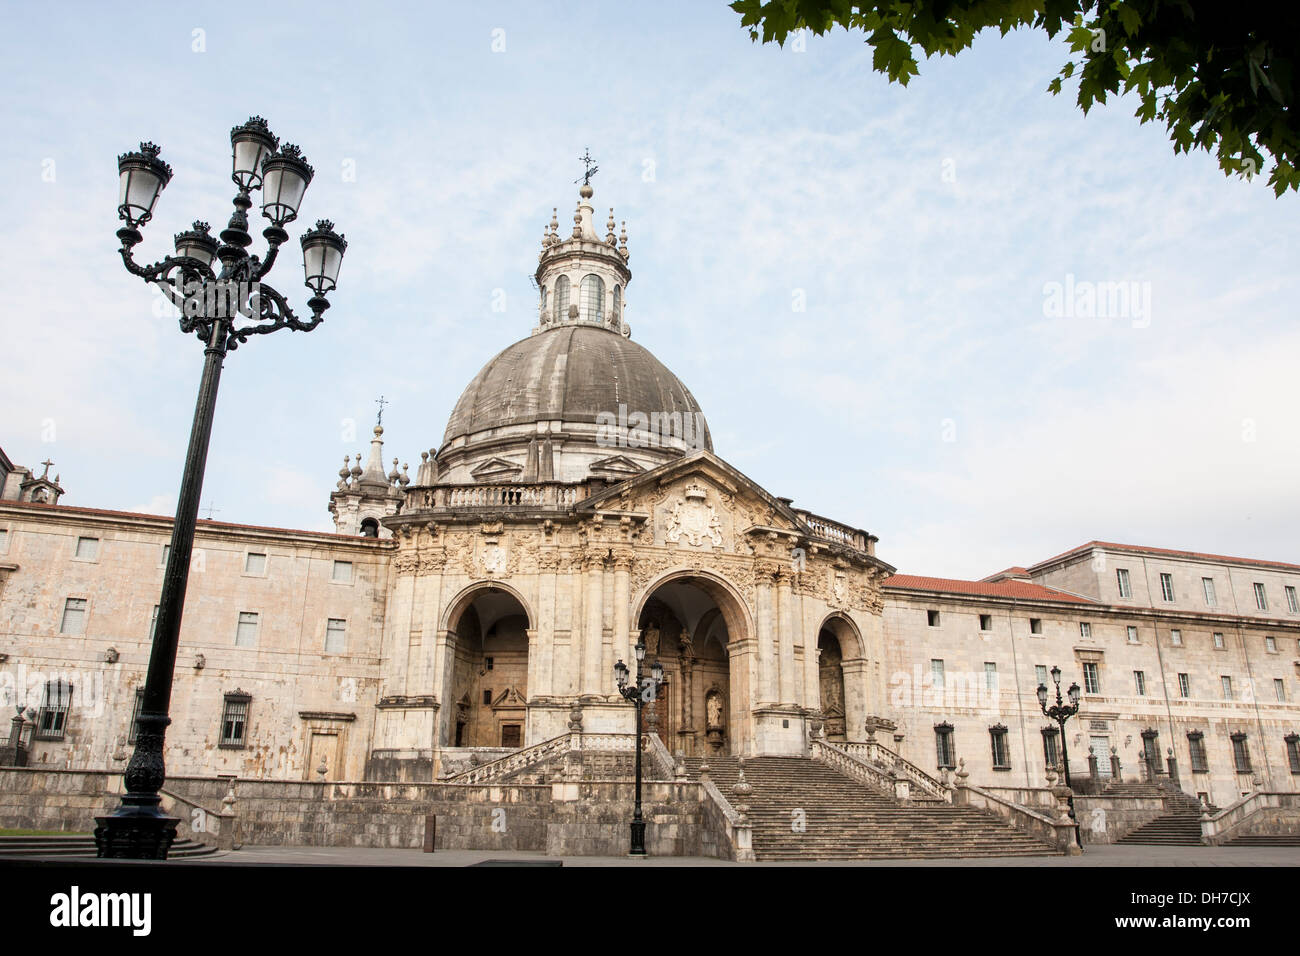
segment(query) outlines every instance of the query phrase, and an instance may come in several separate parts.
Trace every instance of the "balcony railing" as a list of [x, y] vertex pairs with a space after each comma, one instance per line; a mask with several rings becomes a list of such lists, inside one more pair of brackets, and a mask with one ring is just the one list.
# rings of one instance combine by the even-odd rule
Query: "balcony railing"
[[865, 532], [810, 512], [796, 509], [795, 513], [805, 522], [816, 536], [869, 554], [874, 553], [869, 536]]
[[445, 485], [415, 490], [407, 502], [406, 510], [429, 510], [474, 511], [479, 510], [506, 511], [567, 511], [588, 494], [584, 484], [551, 483], [536, 483]]

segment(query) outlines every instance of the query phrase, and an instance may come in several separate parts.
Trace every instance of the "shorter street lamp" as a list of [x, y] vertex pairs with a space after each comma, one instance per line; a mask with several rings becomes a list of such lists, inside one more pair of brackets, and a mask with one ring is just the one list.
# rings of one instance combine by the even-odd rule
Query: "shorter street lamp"
[[629, 686], [629, 668], [620, 658], [615, 665], [615, 676], [619, 692], [625, 698], [634, 702], [636, 714], [635, 761], [635, 801], [633, 818], [630, 825], [631, 841], [630, 855], [645, 856], [645, 824], [642, 812], [642, 748], [641, 744], [642, 728], [642, 704], [655, 701], [657, 688], [664, 682], [664, 668], [657, 660], [651, 665], [651, 677], [644, 677], [643, 667], [646, 650], [644, 642], [638, 641], [634, 648], [637, 662], [636, 685]]
[[1057, 723], [1059, 728], [1061, 749], [1060, 756], [1063, 766], [1065, 785], [1071, 789], [1069, 800], [1070, 818], [1075, 821], [1076, 841], [1080, 839], [1079, 826], [1074, 810], [1073, 789], [1070, 776], [1065, 726], [1067, 721], [1078, 713], [1080, 705], [1080, 689], [1077, 683], [1072, 683], [1066, 693], [1069, 699], [1069, 705], [1063, 702], [1060, 683], [1062, 671], [1058, 666], [1053, 666], [1050, 673], [1055, 685], [1055, 705], [1048, 707], [1048, 687], [1044, 684], [1040, 684], [1037, 689], [1037, 697], [1043, 714]]

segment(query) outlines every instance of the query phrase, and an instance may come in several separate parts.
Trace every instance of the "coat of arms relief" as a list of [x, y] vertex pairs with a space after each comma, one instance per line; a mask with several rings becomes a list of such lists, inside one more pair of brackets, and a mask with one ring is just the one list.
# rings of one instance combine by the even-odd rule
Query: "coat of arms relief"
[[666, 520], [665, 539], [670, 543], [685, 542], [694, 547], [707, 546], [715, 549], [723, 544], [723, 535], [721, 522], [712, 505], [708, 503], [708, 494], [705, 488], [697, 483], [692, 483], [685, 488], [681, 499], [674, 504]]

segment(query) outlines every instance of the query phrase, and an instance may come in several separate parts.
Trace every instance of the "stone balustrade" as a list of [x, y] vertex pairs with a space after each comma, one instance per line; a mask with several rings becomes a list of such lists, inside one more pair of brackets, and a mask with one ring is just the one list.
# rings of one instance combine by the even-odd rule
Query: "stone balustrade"
[[896, 772], [908, 781], [909, 789], [946, 802], [951, 801], [951, 794], [943, 785], [919, 767], [878, 742], [878, 741], [844, 743], [830, 746], [861, 762], [868, 764], [888, 774]]
[[824, 517], [806, 511], [795, 509], [796, 515], [807, 524], [814, 535], [829, 541], [847, 546], [869, 554], [874, 553], [868, 535], [862, 531]]
[[418, 507], [436, 510], [465, 510], [490, 509], [494, 511], [516, 509], [523, 511], [540, 510], [569, 510], [586, 495], [585, 484], [539, 483], [444, 485], [422, 490], [420, 498], [415, 501]]

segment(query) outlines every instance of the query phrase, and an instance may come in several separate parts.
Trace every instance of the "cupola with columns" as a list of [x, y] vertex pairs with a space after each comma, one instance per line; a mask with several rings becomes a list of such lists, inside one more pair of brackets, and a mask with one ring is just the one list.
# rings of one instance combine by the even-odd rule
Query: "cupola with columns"
[[630, 328], [624, 318], [626, 288], [631, 277], [627, 264], [629, 256], [625, 221], [616, 236], [613, 207], [609, 211], [603, 238], [597, 231], [591, 200], [594, 192], [589, 180], [594, 168], [589, 166], [579, 193], [571, 233], [561, 235], [557, 208], [544, 231], [535, 280], [540, 291], [538, 332], [561, 326], [576, 325], [600, 327], [628, 336]]

